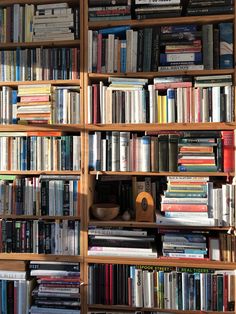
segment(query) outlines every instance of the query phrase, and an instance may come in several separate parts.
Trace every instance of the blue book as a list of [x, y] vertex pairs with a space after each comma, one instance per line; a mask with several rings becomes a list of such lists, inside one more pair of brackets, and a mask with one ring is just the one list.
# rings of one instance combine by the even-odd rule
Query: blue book
[[1, 298], [2, 303], [1, 310], [1, 314], [7, 314], [7, 281], [5, 280], [1, 280]]
[[161, 29], [161, 33], [177, 33], [192, 32], [196, 32], [197, 30], [197, 25], [190, 24], [188, 25], [170, 25], [162, 26]]
[[12, 90], [12, 121], [10, 121], [14, 124], [17, 124], [17, 119], [16, 115], [17, 109], [17, 90]]
[[120, 35], [126, 36], [125, 35], [125, 33], [126, 31], [131, 29], [131, 27], [127, 25], [128, 26], [120, 26], [108, 28], [102, 29], [101, 28], [98, 32], [104, 35], [113, 34], [121, 36]]
[[233, 23], [220, 23], [219, 26], [220, 47], [220, 68], [223, 69], [232, 68], [234, 67], [233, 62]]
[[120, 56], [120, 64], [121, 72], [124, 73], [126, 72], [126, 61], [127, 49], [127, 45], [126, 40], [121, 40]]

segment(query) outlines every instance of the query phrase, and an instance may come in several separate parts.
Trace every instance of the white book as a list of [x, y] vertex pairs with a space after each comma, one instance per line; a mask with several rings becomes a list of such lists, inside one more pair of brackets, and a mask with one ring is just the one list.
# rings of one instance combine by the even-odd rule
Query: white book
[[102, 139], [101, 142], [101, 171], [106, 171], [107, 169], [106, 170], [107, 164], [107, 141], [106, 139]]
[[223, 184], [222, 187], [222, 222], [223, 226], [229, 226], [230, 215], [229, 210], [230, 212], [229, 204], [229, 200], [230, 196], [229, 193], [230, 193], [229, 189], [229, 185], [227, 184]]
[[144, 136], [141, 138], [140, 145], [140, 162], [141, 160], [140, 167], [140, 171], [145, 172], [149, 172], [151, 169], [151, 162], [150, 157], [151, 159], [150, 152], [150, 137], [148, 136]]
[[212, 90], [212, 122], [220, 122], [221, 120], [221, 107], [220, 98], [221, 100], [220, 93], [220, 87], [214, 87], [213, 85]]
[[88, 67], [87, 69], [88, 73], [92, 73], [92, 64], [93, 56], [92, 58], [93, 54], [93, 32], [92, 30], [88, 30], [88, 52], [87, 50], [88, 56]]
[[148, 270], [144, 270], [143, 273], [143, 306], [149, 308], [155, 307], [154, 306], [154, 294], [153, 277], [153, 272], [149, 272]]
[[167, 5], [180, 4], [180, 0], [135, 0], [135, 5], [146, 4], [155, 5], [159, 6], [157, 5]]
[[113, 34], [109, 34], [108, 37], [108, 49], [107, 66], [107, 72], [109, 73], [113, 73], [114, 71], [114, 58], [115, 42], [115, 35]]
[[16, 271], [4, 270], [0, 270], [0, 280], [21, 280], [26, 279], [26, 272], [22, 271]]
[[130, 170], [129, 163], [129, 146], [130, 132], [120, 132], [120, 171], [128, 171]]
[[131, 93], [133, 92], [129, 91], [125, 91], [125, 123], [131, 123]]
[[109, 236], [113, 235], [124, 236], [138, 236], [143, 237], [147, 236], [147, 231], [135, 229], [136, 230], [131, 230], [113, 229], [115, 228], [109, 229], [93, 228], [92, 230], [91, 227], [88, 231], [88, 234], [91, 235], [105, 235]]
[[135, 297], [135, 302], [134, 306], [137, 307], [143, 307], [143, 271], [140, 269], [135, 269], [134, 283]]
[[224, 94], [226, 97], [226, 122], [232, 122], [233, 120], [233, 106], [232, 91], [232, 87], [230, 86], [225, 86], [224, 89]]
[[114, 131], [112, 132], [111, 143], [112, 147], [111, 148], [111, 170], [114, 171], [120, 171], [120, 154], [119, 149], [120, 151], [120, 132]]
[[132, 257], [139, 258], [137, 257], [153, 258], [157, 258], [157, 253], [155, 252], [136, 252], [138, 251], [129, 252], [119, 251], [115, 250], [111, 252], [103, 251], [90, 251], [89, 249], [88, 254], [88, 256], [106, 256], [123, 257]]
[[149, 97], [149, 123], [156, 123], [156, 100], [155, 89], [154, 85], [148, 85]]
[[200, 307], [201, 311], [205, 311], [207, 310], [206, 303], [207, 302], [206, 297], [206, 274], [204, 273], [200, 273], [200, 301], [201, 299], [200, 305], [201, 305]]
[[162, 72], [167, 71], [176, 71], [193, 70], [202, 70], [204, 69], [204, 65], [176, 65], [174, 66], [160, 66], [158, 67], [158, 71]]

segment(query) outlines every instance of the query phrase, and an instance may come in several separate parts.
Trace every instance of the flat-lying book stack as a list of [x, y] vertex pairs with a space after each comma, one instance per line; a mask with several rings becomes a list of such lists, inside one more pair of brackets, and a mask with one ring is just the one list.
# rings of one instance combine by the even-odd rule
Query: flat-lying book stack
[[56, 3], [52, 4], [45, 4], [37, 5], [37, 9], [34, 17], [33, 18], [33, 41], [71, 40], [75, 39], [74, 30], [74, 15], [71, 8], [69, 8], [67, 3]]
[[30, 276], [37, 276], [37, 284], [35, 288], [32, 292], [33, 304], [30, 311], [32, 314], [41, 313], [48, 313], [79, 314], [80, 312], [80, 276], [79, 265], [78, 263], [60, 262], [31, 261], [29, 267], [31, 269]]
[[93, 0], [89, 0], [89, 10], [88, 8], [89, 21], [93, 21], [114, 20], [120, 20], [131, 19], [131, 0], [115, 0], [117, 1], [109, 0], [99, 0], [101, 1]]
[[51, 91], [51, 84], [41, 84], [39, 85], [18, 85], [18, 96], [20, 100], [17, 104], [17, 115], [18, 123], [22, 124], [23, 123], [51, 123], [52, 114]]
[[226, 14], [233, 13], [234, 7], [234, 0], [190, 0], [188, 4], [187, 11], [187, 15], [205, 15], [222, 14]]

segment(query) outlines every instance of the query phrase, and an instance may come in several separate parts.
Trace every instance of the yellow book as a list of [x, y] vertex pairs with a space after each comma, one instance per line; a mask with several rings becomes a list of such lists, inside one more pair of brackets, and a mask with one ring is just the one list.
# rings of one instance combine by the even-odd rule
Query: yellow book
[[157, 121], [158, 123], [162, 123], [162, 97], [163, 96], [159, 95], [157, 97]]
[[164, 95], [160, 97], [162, 97], [162, 104], [161, 102], [162, 106], [162, 113], [161, 111], [162, 115], [162, 123], [167, 123], [167, 97], [168, 96]]

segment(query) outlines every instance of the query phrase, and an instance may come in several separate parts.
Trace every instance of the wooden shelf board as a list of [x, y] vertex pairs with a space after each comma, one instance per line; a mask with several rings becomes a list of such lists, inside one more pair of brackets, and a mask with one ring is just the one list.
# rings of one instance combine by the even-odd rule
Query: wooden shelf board
[[44, 220], [78, 220], [81, 218], [77, 216], [53, 216], [31, 215], [17, 215], [11, 214], [13, 215], [8, 214], [10, 215], [0, 215], [0, 219], [24, 219], [39, 220], [37, 219]]
[[126, 227], [147, 228], [155, 228], [182, 229], [188, 229], [192, 230], [193, 228], [199, 230], [207, 230], [228, 231], [230, 227], [226, 227], [214, 226], [216, 227], [208, 226], [188, 226], [180, 225], [182, 226], [176, 225], [158, 225], [157, 223], [153, 222], [145, 222], [127, 221], [119, 220], [105, 221], [91, 220], [87, 223], [91, 226], [102, 227]]
[[[13, 5], [14, 3], [23, 4], [40, 4], [57, 3], [61, 3], [66, 1], [64, 0], [1, 0], [0, 2], [0, 6], [9, 6], [9, 4]], [[72, 4], [77, 4], [78, 7], [78, 0], [68, 0], [67, 3]]]
[[236, 263], [228, 262], [211, 261], [198, 259], [190, 259], [160, 258], [137, 258], [127, 257], [105, 256], [85, 256], [85, 262], [90, 263], [97, 263], [102, 264], [100, 263], [118, 264], [141, 265], [165, 266], [172, 267], [190, 267], [190, 263], [192, 268], [201, 268], [220, 269], [235, 270], [236, 266]]
[[34, 42], [20, 42], [16, 43], [11, 42], [3, 43], [0, 42], [0, 49], [4, 49], [11, 48], [9, 49], [16, 48], [25, 48], [44, 47], [75, 47], [80, 45], [80, 40], [63, 40], [57, 41], [53, 40], [55, 41], [44, 41], [38, 42], [40, 41]]
[[216, 22], [216, 23], [229, 21], [233, 21], [234, 19], [234, 14], [221, 14], [223, 15], [219, 15], [197, 16], [188, 16], [182, 17], [162, 18], [148, 19], [140, 20], [132, 20], [106, 21], [98, 21], [88, 22], [88, 27], [91, 29], [99, 28], [110, 27], [125, 25], [129, 25], [132, 27], [141, 27], [158, 25], [177, 24], [196, 24], [194, 23], [202, 24], [211, 23]]
[[234, 176], [234, 173], [216, 172], [136, 172], [132, 171], [128, 172], [114, 171], [90, 171], [89, 174], [94, 175], [122, 175], [127, 175], [146, 176], [201, 176], [199, 177], [205, 176], [209, 176], [214, 177], [218, 176], [219, 177], [223, 177]]
[[178, 71], [148, 72], [137, 72], [117, 73], [88, 73], [88, 77], [92, 79], [100, 79], [100, 80], [104, 79], [108, 79], [108, 77], [114, 77], [112, 76], [119, 77], [123, 77], [144, 78], [153, 79], [151, 78], [162, 76], [167, 76], [188, 75], [217, 75], [230, 74], [234, 74], [234, 69], [217, 69], [213, 70], [190, 70]]
[[29, 253], [0, 253], [0, 260], [17, 260], [24, 261], [33, 260], [38, 261], [36, 260], [55, 261], [65, 261], [78, 262], [82, 262], [82, 257], [78, 256], [74, 256], [64, 255], [66, 256], [60, 255], [41, 254]]
[[25, 132], [33, 131], [38, 132], [49, 132], [53, 131], [70, 132], [75, 132], [82, 131], [85, 127], [81, 124], [28, 124], [13, 124], [9, 125], [0, 125], [0, 132], [20, 132], [18, 131]]
[[31, 85], [44, 84], [61, 85], [66, 85], [64, 86], [71, 85], [80, 85], [80, 79], [77, 79], [73, 80], [46, 80], [22, 81], [2, 81], [0, 82], [0, 86], [18, 87], [20, 85]]
[[234, 130], [236, 126], [236, 123], [226, 123], [222, 122], [222, 123], [208, 122], [210, 123], [156, 123], [150, 124], [152, 123], [132, 124], [119, 123], [109, 124], [86, 124], [85, 129], [89, 131], [114, 131], [112, 130], [119, 131], [151, 131], [155, 132], [162, 131], [171, 131], [176, 130], [174, 131], [197, 130]]
[[80, 175], [81, 173], [81, 171], [71, 171], [67, 170], [63, 171], [43, 171], [45, 170], [38, 171], [28, 170], [24, 171], [18, 170], [8, 170], [4, 171], [0, 171], [0, 175], [4, 174], [19, 175], [23, 175], [21, 176], [28, 175], [37, 175], [35, 176], [42, 175], [76, 175]]
[[[156, 311], [166, 313], [183, 313], [194, 314], [199, 313], [197, 312], [204, 314], [202, 313], [213, 314], [221, 313], [223, 312], [215, 311], [206, 311], [208, 312], [203, 311], [183, 310], [164, 309], [154, 308], [133, 307], [131, 307], [127, 305], [111, 305], [93, 304], [88, 305], [89, 310], [90, 309], [107, 310], [117, 311], [121, 310], [126, 311], [137, 311], [135, 310], [144, 311]], [[224, 314], [231, 314], [235, 312], [229, 311], [225, 311]]]

